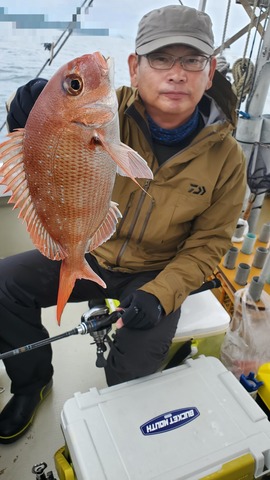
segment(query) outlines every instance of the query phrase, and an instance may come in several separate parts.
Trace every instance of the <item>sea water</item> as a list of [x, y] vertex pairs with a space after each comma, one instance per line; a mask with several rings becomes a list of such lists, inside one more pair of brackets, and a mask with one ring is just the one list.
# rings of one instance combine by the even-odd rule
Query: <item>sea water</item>
[[[5, 35], [3, 24], [0, 23], [0, 43], [1, 47], [0, 56], [0, 138], [1, 141], [8, 131], [4, 125], [6, 118], [6, 103], [19, 87], [37, 76], [48, 79], [50, 79], [57, 69], [72, 59], [87, 53], [92, 53], [99, 50], [105, 57], [113, 57], [115, 68], [115, 86], [126, 85], [130, 84], [127, 59], [129, 54], [134, 51], [134, 37], [110, 36], [92, 36], [71, 34], [50, 65], [47, 62], [50, 57], [50, 52], [44, 48], [44, 43], [52, 42], [56, 43], [63, 32], [55, 30], [39, 30], [33, 31], [29, 30], [13, 31], [7, 30]], [[54, 51], [56, 52], [61, 44], [60, 41]]]

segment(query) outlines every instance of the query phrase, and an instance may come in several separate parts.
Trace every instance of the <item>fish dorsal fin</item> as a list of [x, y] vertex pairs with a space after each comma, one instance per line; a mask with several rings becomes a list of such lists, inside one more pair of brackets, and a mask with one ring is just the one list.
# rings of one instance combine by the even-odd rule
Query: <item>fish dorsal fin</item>
[[58, 242], [54, 241], [45, 228], [40, 219], [37, 213], [29, 191], [26, 173], [24, 167], [23, 149], [24, 128], [8, 135], [11, 138], [0, 145], [0, 161], [3, 161], [3, 165], [0, 168], [0, 177], [2, 177], [0, 184], [6, 186], [4, 193], [11, 191], [12, 193], [7, 203], [14, 203], [13, 209], [19, 208], [20, 210], [18, 217], [23, 219], [26, 223], [29, 234], [35, 246], [39, 249], [41, 253], [53, 260], [60, 260], [67, 256], [64, 250]]
[[108, 212], [104, 220], [98, 229], [94, 234], [90, 240], [89, 251], [93, 250], [106, 241], [112, 236], [116, 229], [116, 225], [118, 221], [122, 216], [115, 202], [110, 202], [110, 207]]

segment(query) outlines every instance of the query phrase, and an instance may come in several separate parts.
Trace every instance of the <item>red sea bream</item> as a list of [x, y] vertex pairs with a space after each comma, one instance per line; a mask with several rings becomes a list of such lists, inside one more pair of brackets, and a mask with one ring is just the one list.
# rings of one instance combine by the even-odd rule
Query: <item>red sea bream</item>
[[76, 279], [85, 278], [93, 281], [106, 288], [105, 283], [89, 266], [84, 257], [85, 253], [93, 250], [111, 237], [115, 230], [118, 219], [121, 215], [116, 205], [111, 199], [116, 174], [128, 176], [136, 182], [135, 177], [152, 178], [152, 173], [145, 161], [134, 151], [120, 141], [119, 133], [117, 100], [112, 80], [112, 60], [106, 60], [98, 51], [75, 59], [60, 68], [47, 84], [32, 108], [25, 127], [10, 134], [8, 140], [0, 145], [0, 162], [4, 162], [0, 170], [1, 182], [11, 194], [9, 202], [14, 203], [14, 208], [20, 208], [19, 216], [26, 221], [28, 231], [35, 246], [48, 258], [61, 261], [57, 306], [57, 319], [59, 324], [63, 310], [75, 284]]

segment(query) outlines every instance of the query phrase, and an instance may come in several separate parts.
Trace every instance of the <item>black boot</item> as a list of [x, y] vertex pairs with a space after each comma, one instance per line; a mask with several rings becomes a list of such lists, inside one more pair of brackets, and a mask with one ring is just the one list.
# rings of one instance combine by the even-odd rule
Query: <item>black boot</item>
[[12, 397], [4, 408], [0, 415], [0, 443], [4, 444], [13, 443], [23, 435], [28, 430], [32, 423], [36, 412], [41, 403], [51, 391], [52, 387], [52, 379], [48, 384], [43, 387], [34, 394], [28, 395], [24, 395], [16, 394]]

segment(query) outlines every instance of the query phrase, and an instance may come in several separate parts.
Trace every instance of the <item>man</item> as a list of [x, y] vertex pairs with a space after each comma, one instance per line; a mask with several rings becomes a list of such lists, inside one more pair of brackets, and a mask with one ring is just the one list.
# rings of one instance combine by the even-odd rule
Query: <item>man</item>
[[[214, 44], [211, 21], [207, 14], [185, 6], [175, 5], [154, 10], [143, 17], [139, 24], [135, 53], [128, 58], [132, 87], [121, 87], [118, 92], [121, 140], [136, 150], [146, 160], [154, 175], [154, 180], [145, 182], [144, 189], [148, 195], [125, 177], [117, 176], [112, 199], [118, 203], [123, 216], [113, 237], [94, 251], [93, 255], [86, 254], [87, 261], [107, 285], [106, 291], [93, 282], [82, 280], [76, 282], [69, 301], [81, 301], [101, 297], [118, 298], [124, 311], [108, 359], [106, 374], [108, 386], [153, 373], [161, 367], [175, 333], [182, 303], [191, 291], [199, 287], [212, 272], [228, 248], [240, 212], [245, 191], [245, 164], [243, 154], [232, 134], [235, 124], [235, 98], [226, 79], [215, 72], [216, 60], [213, 56]], [[46, 338], [48, 334], [41, 323], [40, 308], [56, 304], [60, 262], [49, 260], [37, 251], [32, 251], [1, 260], [0, 267], [0, 348], [2, 352]], [[4, 361], [6, 369], [12, 381], [12, 397], [0, 415], [0, 443], [13, 442], [23, 434], [31, 424], [36, 408], [51, 388], [53, 372], [50, 345]]]

